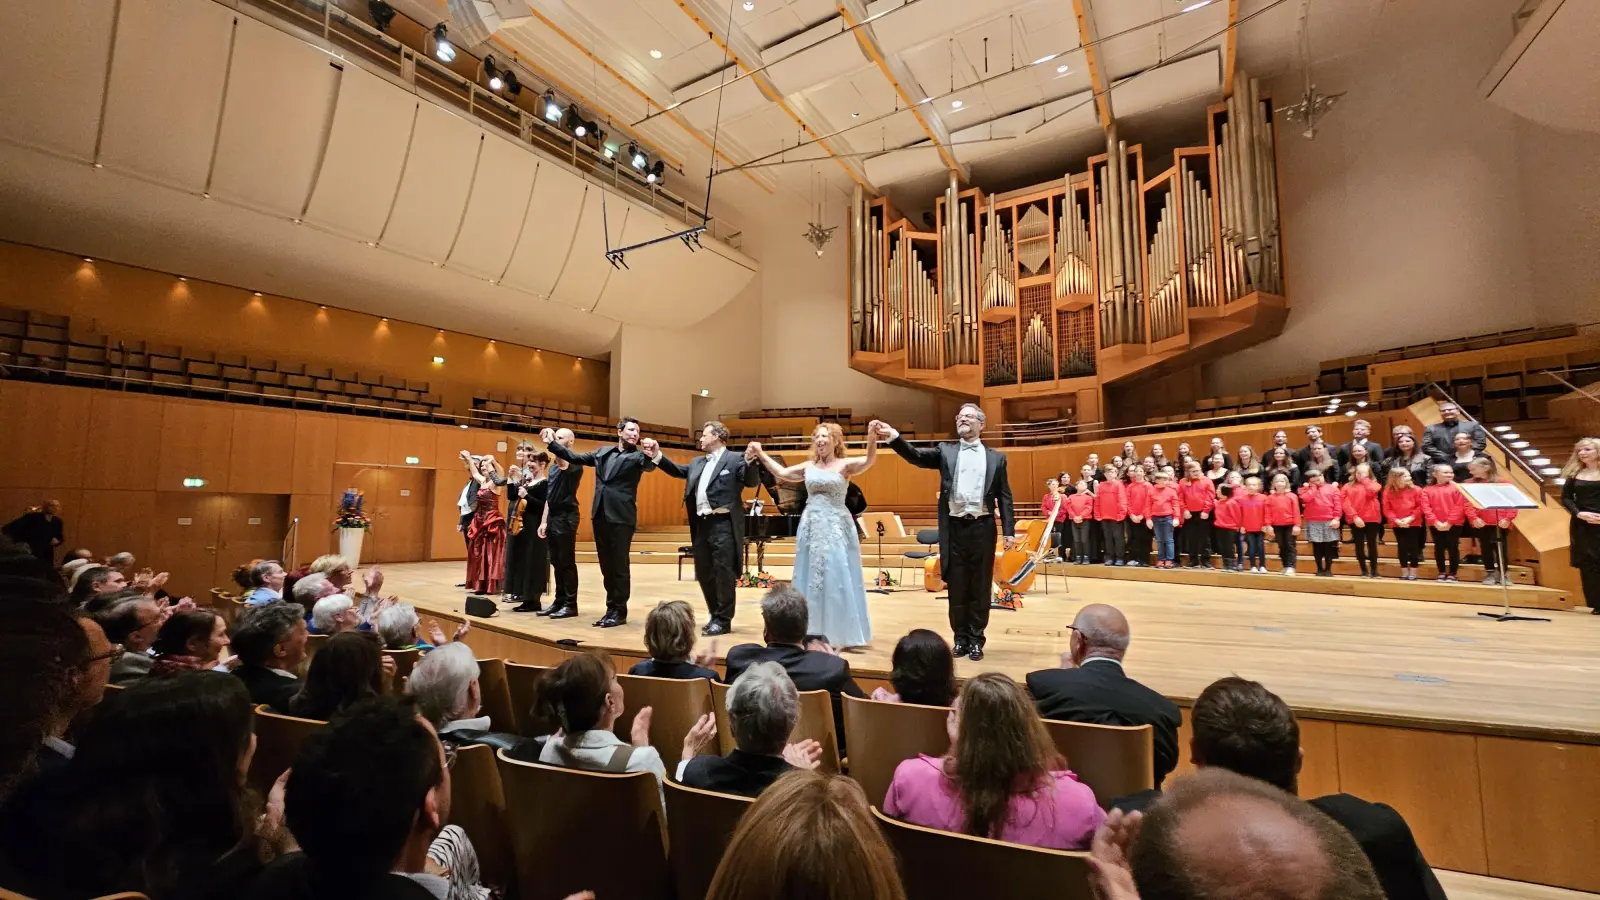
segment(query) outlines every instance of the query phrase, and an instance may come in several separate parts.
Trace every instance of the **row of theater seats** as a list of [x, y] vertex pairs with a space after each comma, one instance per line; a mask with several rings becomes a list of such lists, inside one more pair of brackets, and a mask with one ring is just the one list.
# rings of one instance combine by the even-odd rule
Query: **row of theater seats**
[[[590, 406], [569, 401], [557, 402], [491, 392], [473, 398], [472, 419], [480, 426], [535, 434], [544, 427], [568, 427], [579, 437], [592, 440], [609, 441], [616, 439], [616, 420], [611, 417], [593, 414]], [[664, 447], [691, 448], [696, 445], [684, 428], [640, 422], [642, 436], [656, 438]]]
[[1327, 393], [1349, 390], [1365, 390], [1367, 386], [1367, 367], [1374, 364], [1470, 351], [1573, 336], [1579, 331], [1573, 324], [1501, 331], [1454, 339], [1391, 348], [1371, 353], [1321, 361], [1317, 385], [1319, 391]]
[[[658, 898], [704, 896], [728, 838], [751, 800], [667, 784], [663, 798], [651, 773], [618, 776], [521, 763], [477, 745], [459, 750], [452, 768], [452, 823], [463, 827], [477, 848], [485, 884], [516, 885], [515, 897], [558, 897], [586, 888], [603, 897]], [[973, 888], [990, 897], [1032, 896], [1046, 888], [1072, 896], [1085, 895], [1085, 855], [1005, 844], [909, 826], [880, 817], [880, 824], [902, 857], [909, 897], [969, 897]], [[822, 770], [846, 773], [860, 783], [873, 807], [881, 807], [898, 763], [922, 753], [938, 756], [948, 748], [947, 708], [843, 698], [850, 758], [841, 760], [829, 694], [818, 691], [801, 693], [801, 720], [791, 739], [817, 739], [824, 747]], [[1101, 804], [1154, 787], [1152, 738], [1149, 726], [1117, 727], [1045, 721], [1053, 740]], [[700, 679], [676, 680], [620, 675], [627, 708], [614, 727], [626, 737], [638, 709], [652, 707], [650, 742], [660, 753], [667, 773], [675, 772], [684, 735], [703, 714], [716, 713], [722, 754], [734, 749], [725, 709], [728, 686]], [[554, 729], [529, 717], [536, 683], [547, 669], [493, 659], [479, 660], [483, 709], [494, 729], [536, 738]], [[257, 749], [250, 772], [251, 785], [264, 792], [293, 759], [299, 744], [324, 723], [274, 714], [263, 707], [257, 711]], [[415, 651], [387, 652], [397, 657], [398, 685], [415, 661]], [[606, 839], [573, 841], [571, 835], [599, 835]]]

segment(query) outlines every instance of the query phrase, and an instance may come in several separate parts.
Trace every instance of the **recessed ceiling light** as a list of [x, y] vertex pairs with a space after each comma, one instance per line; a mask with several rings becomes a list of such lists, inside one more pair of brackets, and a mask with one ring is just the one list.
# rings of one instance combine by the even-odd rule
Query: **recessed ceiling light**
[[1046, 63], [1054, 59], [1059, 54], [1049, 54], [1033, 61], [1032, 65], [1038, 65]]
[[659, 49], [651, 49], [649, 52], [650, 56], [655, 59], [661, 59], [663, 55]]
[[951, 108], [954, 110], [959, 110], [964, 106], [963, 101], [959, 100], [952, 101]]
[[1069, 69], [1068, 65], [1063, 64], [1063, 65], [1058, 66], [1056, 70], [1058, 74], [1063, 74], [1068, 73]]
[[858, 112], [853, 112], [851, 115], [852, 118], [858, 118], [860, 117], [860, 113]]
[[742, 4], [744, 11], [753, 11], [755, 8], [755, 3], [751, 0], [747, 0]]

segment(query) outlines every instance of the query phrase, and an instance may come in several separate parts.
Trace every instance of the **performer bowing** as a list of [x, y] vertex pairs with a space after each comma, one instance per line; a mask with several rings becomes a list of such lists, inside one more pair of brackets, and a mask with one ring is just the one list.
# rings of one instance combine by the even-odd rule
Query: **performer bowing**
[[882, 424], [880, 433], [889, 439], [889, 447], [913, 465], [940, 471], [939, 520], [941, 569], [949, 591], [949, 615], [956, 656], [966, 655], [974, 661], [984, 658], [985, 631], [989, 616], [996, 543], [995, 514], [1000, 516], [1006, 550], [1014, 544], [1014, 513], [1005, 455], [982, 445], [980, 438], [987, 417], [977, 404], [966, 404], [958, 411], [955, 422], [959, 441], [949, 441], [925, 448], [912, 447], [894, 428]]
[[640, 439], [639, 420], [623, 416], [617, 428], [617, 444], [579, 455], [555, 441], [553, 429], [543, 429], [541, 436], [553, 455], [569, 463], [596, 468], [596, 484], [591, 511], [591, 523], [607, 599], [607, 612], [593, 626], [607, 628], [626, 624], [631, 585], [629, 553], [637, 522], [637, 485], [643, 473], [656, 467], [660, 449], [654, 439]]
[[[538, 537], [546, 541], [554, 580], [554, 592], [551, 605], [538, 613], [553, 619], [574, 618], [577, 614], [578, 571], [575, 559], [576, 539], [580, 517], [578, 493], [583, 473], [582, 468], [556, 456], [548, 470], [546, 501], [537, 532]], [[549, 446], [559, 445], [569, 450], [576, 437], [569, 428], [556, 429]]]
[[690, 525], [695, 574], [708, 609], [710, 621], [701, 629], [705, 636], [728, 634], [735, 611], [735, 585], [738, 577], [744, 522], [742, 490], [759, 484], [760, 465], [750, 465], [754, 454], [728, 452], [725, 443], [731, 432], [719, 421], [708, 421], [703, 428], [697, 445], [706, 453], [683, 467], [664, 455], [656, 458], [660, 470], [671, 476], [686, 480], [684, 501]]

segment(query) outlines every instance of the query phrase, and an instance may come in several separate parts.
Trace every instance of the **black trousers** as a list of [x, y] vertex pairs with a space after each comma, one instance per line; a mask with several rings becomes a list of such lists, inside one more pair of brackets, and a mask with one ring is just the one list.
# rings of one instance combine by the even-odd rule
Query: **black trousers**
[[993, 517], [971, 519], [953, 518], [949, 518], [948, 557], [942, 564], [943, 577], [948, 587], [949, 620], [955, 641], [979, 647], [983, 646], [990, 613], [997, 530]]
[[1127, 525], [1127, 559], [1131, 562], [1136, 562], [1142, 565], [1148, 565], [1150, 561], [1153, 538], [1153, 531], [1148, 524], [1148, 519], [1143, 519], [1138, 522], [1129, 521]]
[[631, 591], [631, 572], [630, 561], [631, 543], [636, 527], [634, 523], [620, 523], [598, 518], [592, 524], [598, 561], [606, 594], [606, 614], [625, 619]]
[[1273, 529], [1277, 545], [1280, 562], [1284, 568], [1291, 568], [1295, 566], [1297, 558], [1296, 538], [1293, 534], [1293, 525], [1273, 525]]
[[1378, 565], [1377, 544], [1381, 524], [1374, 522], [1369, 522], [1363, 526], [1350, 525], [1355, 554], [1363, 573], [1371, 572], [1376, 574]]
[[549, 556], [548, 541], [537, 536], [537, 523], [523, 526], [519, 534], [508, 537], [505, 579], [505, 593], [514, 595], [530, 605], [537, 606], [549, 583]]
[[1092, 553], [1092, 535], [1095, 529], [1095, 523], [1091, 520], [1086, 520], [1081, 523], [1074, 522], [1070, 524], [1072, 531], [1072, 536], [1068, 544], [1073, 553], [1074, 559], [1090, 560]]
[[1468, 526], [1462, 529], [1463, 535], [1477, 539], [1480, 545], [1483, 564], [1487, 573], [1499, 573], [1500, 529], [1496, 524], [1487, 524], [1481, 529]]
[[547, 529], [547, 542], [551, 566], [553, 570], [555, 587], [552, 604], [553, 608], [559, 609], [568, 606], [575, 608], [578, 589], [578, 571], [575, 559], [576, 539], [575, 532], [557, 534]]
[[736, 583], [739, 572], [739, 548], [734, 536], [731, 514], [724, 513], [701, 518], [693, 544], [695, 574], [708, 610], [711, 622], [727, 625], [731, 623], [735, 611]]
[[1592, 609], [1600, 609], [1600, 565], [1579, 566], [1580, 580], [1584, 594], [1586, 605]]
[[1182, 535], [1184, 548], [1187, 553], [1190, 566], [1210, 566], [1210, 547], [1212, 524], [1209, 519], [1201, 519], [1197, 513], [1185, 521]]
[[1460, 563], [1459, 542], [1462, 528], [1453, 526], [1443, 531], [1431, 527], [1427, 529], [1434, 543], [1434, 556], [1440, 575], [1457, 575]]
[[1417, 568], [1420, 564], [1425, 537], [1425, 529], [1419, 526], [1394, 528], [1394, 533], [1396, 540], [1399, 563], [1402, 568]]
[[1102, 538], [1102, 542], [1105, 549], [1105, 562], [1109, 563], [1123, 561], [1125, 549], [1125, 520], [1103, 520], [1098, 523]]
[[1222, 568], [1231, 568], [1235, 562], [1236, 552], [1238, 548], [1238, 530], [1212, 525], [1212, 545], [1220, 559]]
[[1072, 542], [1069, 526], [1069, 522], [1063, 521], [1053, 522], [1051, 533], [1051, 545], [1063, 559], [1070, 557]]
[[1331, 572], [1332, 564], [1338, 557], [1338, 541], [1329, 541], [1327, 542], [1312, 542], [1312, 548], [1316, 571], [1321, 572]]

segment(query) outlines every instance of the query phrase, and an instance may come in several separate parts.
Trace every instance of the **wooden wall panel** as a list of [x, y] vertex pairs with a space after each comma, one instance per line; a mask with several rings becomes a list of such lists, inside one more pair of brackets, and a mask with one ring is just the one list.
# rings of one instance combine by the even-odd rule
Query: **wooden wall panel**
[[1302, 766], [1299, 778], [1299, 793], [1301, 797], [1310, 798], [1340, 792], [1338, 748], [1335, 722], [1298, 718], [1302, 755]]
[[107, 391], [89, 391], [90, 407], [82, 482], [86, 488], [156, 490], [162, 444], [163, 402], [160, 398]]
[[0, 487], [75, 488], [82, 486], [90, 404], [89, 391], [23, 382], [7, 381], [0, 384], [0, 421], [13, 431], [0, 458]]
[[335, 443], [335, 461], [342, 463], [361, 463], [382, 464], [389, 454], [390, 432], [394, 424], [386, 420], [342, 416], [337, 419], [337, 435]]
[[924, 469], [910, 464], [890, 453], [889, 458], [890, 464], [896, 468], [897, 491], [900, 503], [914, 505], [935, 505], [938, 500], [940, 474], [938, 469]]
[[240, 406], [233, 409], [232, 446], [225, 489], [232, 493], [289, 494], [293, 491], [295, 460], [293, 450], [296, 433], [296, 415], [293, 411]]
[[226, 502], [220, 507], [217, 541], [216, 566], [213, 577], [213, 586], [222, 586], [230, 583], [232, 570], [253, 559], [281, 559], [288, 520], [288, 498], [283, 495], [256, 493], [232, 493], [223, 498]]
[[293, 470], [291, 493], [327, 495], [334, 490], [332, 483], [333, 464], [336, 458], [338, 419], [333, 415], [298, 411], [295, 415], [295, 426], [293, 438]]
[[216, 402], [167, 401], [163, 406], [162, 427], [162, 453], [158, 472], [157, 489], [163, 491], [184, 491], [183, 479], [193, 477], [203, 478], [206, 482], [199, 492], [226, 492], [232, 451], [234, 405]]
[[141, 566], [159, 567], [165, 565], [165, 560], [151, 558], [151, 523], [155, 515], [156, 495], [154, 491], [134, 490], [86, 490], [81, 493], [81, 500], [64, 513], [69, 545], [88, 547], [100, 559], [122, 551], [133, 553]]
[[226, 586], [215, 579], [221, 557], [218, 546], [221, 518], [229, 498], [220, 492], [179, 491], [157, 492], [155, 503], [155, 512], [150, 521], [151, 563], [171, 573], [166, 589], [175, 596], [204, 597], [212, 587]]
[[1370, 801], [1387, 803], [1401, 813], [1410, 824], [1420, 847], [1432, 866], [1488, 875], [1483, 809], [1475, 739], [1472, 735], [1342, 723], [1336, 724], [1340, 789]]
[[288, 512], [290, 520], [299, 517], [297, 550], [294, 565], [308, 563], [318, 556], [337, 551], [337, 539], [331, 529], [331, 515], [334, 499], [328, 494], [305, 494], [297, 493], [290, 496]]
[[[392, 425], [389, 435], [389, 446], [384, 456], [380, 461], [388, 465], [434, 468], [450, 460], [441, 460], [438, 455], [439, 432], [451, 431], [447, 427], [428, 424], [396, 422]], [[409, 459], [417, 459], [414, 463]]]
[[1600, 747], [1505, 738], [1477, 737], [1489, 874], [1501, 878], [1548, 883], [1586, 891], [1600, 889], [1600, 857], [1594, 850], [1600, 843], [1600, 821], [1594, 812], [1600, 808]]

